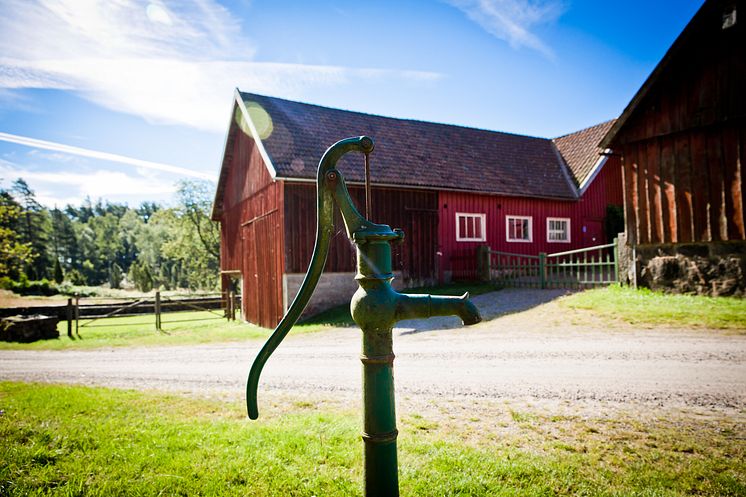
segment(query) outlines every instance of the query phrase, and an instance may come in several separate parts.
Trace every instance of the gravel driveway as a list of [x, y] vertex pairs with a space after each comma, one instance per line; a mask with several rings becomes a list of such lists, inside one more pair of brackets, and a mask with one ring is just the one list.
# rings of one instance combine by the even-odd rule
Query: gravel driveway
[[[611, 403], [639, 403], [652, 406], [707, 407], [743, 412], [746, 407], [746, 336], [699, 330], [673, 329], [636, 329], [622, 325], [574, 323], [574, 318], [553, 301], [561, 292], [545, 290], [506, 290], [474, 298], [483, 315], [496, 318], [472, 327], [451, 327], [456, 323], [447, 319], [402, 322], [395, 332], [395, 377], [398, 398], [426, 402], [466, 399]], [[196, 395], [243, 397], [247, 371], [262, 342], [256, 340], [239, 343], [148, 348], [113, 348], [88, 351], [0, 351], [0, 379], [86, 384], [139, 389], [157, 389]], [[359, 330], [352, 328], [298, 336], [289, 335], [268, 362], [260, 384], [260, 404], [281, 394], [299, 400], [310, 396], [352, 400], [360, 397]]]

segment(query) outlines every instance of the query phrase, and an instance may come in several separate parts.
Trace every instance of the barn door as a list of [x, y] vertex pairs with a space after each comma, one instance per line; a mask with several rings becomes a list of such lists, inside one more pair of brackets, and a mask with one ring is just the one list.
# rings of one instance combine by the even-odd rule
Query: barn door
[[438, 233], [438, 211], [434, 209], [408, 208], [404, 209], [409, 212], [408, 226], [405, 232], [404, 263], [403, 271], [405, 280], [411, 286], [422, 286], [436, 284], [438, 275], [437, 261]]
[[242, 234], [243, 275], [242, 304], [243, 318], [247, 321], [254, 323], [258, 322], [259, 295], [258, 288], [260, 288], [255, 255], [256, 251], [256, 246], [254, 224], [253, 223], [242, 226]]
[[276, 209], [243, 224], [244, 262], [244, 289], [246, 320], [264, 327], [274, 327], [282, 316], [281, 263], [279, 245], [280, 236], [279, 231], [280, 214]]

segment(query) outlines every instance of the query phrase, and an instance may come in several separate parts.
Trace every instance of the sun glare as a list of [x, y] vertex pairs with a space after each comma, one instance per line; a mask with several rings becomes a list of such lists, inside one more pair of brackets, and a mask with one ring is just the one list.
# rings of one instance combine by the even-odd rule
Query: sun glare
[[246, 108], [252, 120], [261, 139], [267, 139], [272, 133], [274, 128], [272, 118], [264, 108], [259, 104], [255, 102], [247, 102]]
[[146, 15], [152, 22], [167, 25], [172, 25], [172, 21], [167, 9], [161, 5], [154, 3], [149, 3], [146, 8]]

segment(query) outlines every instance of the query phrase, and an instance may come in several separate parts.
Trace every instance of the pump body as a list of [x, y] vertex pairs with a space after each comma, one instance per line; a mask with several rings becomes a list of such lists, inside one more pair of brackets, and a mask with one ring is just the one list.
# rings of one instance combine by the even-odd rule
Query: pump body
[[351, 315], [363, 332], [361, 359], [363, 366], [364, 428], [362, 437], [365, 444], [365, 493], [367, 497], [398, 496], [397, 437], [393, 375], [393, 325], [400, 320], [445, 315], [458, 315], [466, 325], [478, 323], [481, 319], [477, 310], [466, 294], [460, 297], [402, 294], [391, 288], [392, 270], [391, 243], [401, 242], [405, 234], [400, 229], [393, 230], [387, 225], [373, 223], [361, 216], [353, 204], [341, 174], [335, 167], [340, 157], [351, 150], [368, 154], [373, 150], [373, 140], [363, 136], [342, 140], [331, 146], [321, 159], [317, 175], [317, 234], [313, 256], [303, 283], [288, 311], [258, 355], [251, 368], [247, 385], [247, 403], [249, 418], [258, 418], [257, 389], [260, 373], [266, 361], [297, 320], [310, 299], [325, 264], [333, 225], [333, 204], [337, 205], [342, 214], [348, 237], [355, 243], [357, 255], [357, 270], [355, 278], [359, 286], [351, 301]]

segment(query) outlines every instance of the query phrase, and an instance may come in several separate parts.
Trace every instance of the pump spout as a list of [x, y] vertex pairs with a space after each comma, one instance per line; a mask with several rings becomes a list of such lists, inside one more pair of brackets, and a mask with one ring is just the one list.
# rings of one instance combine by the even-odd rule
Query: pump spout
[[469, 298], [469, 293], [467, 292], [461, 296], [441, 296], [422, 294], [398, 294], [398, 299], [396, 313], [396, 321], [400, 320], [420, 318], [428, 318], [434, 316], [445, 316], [454, 315], [459, 317], [462, 321], [464, 325], [472, 325], [480, 322], [482, 319], [477, 308]]

